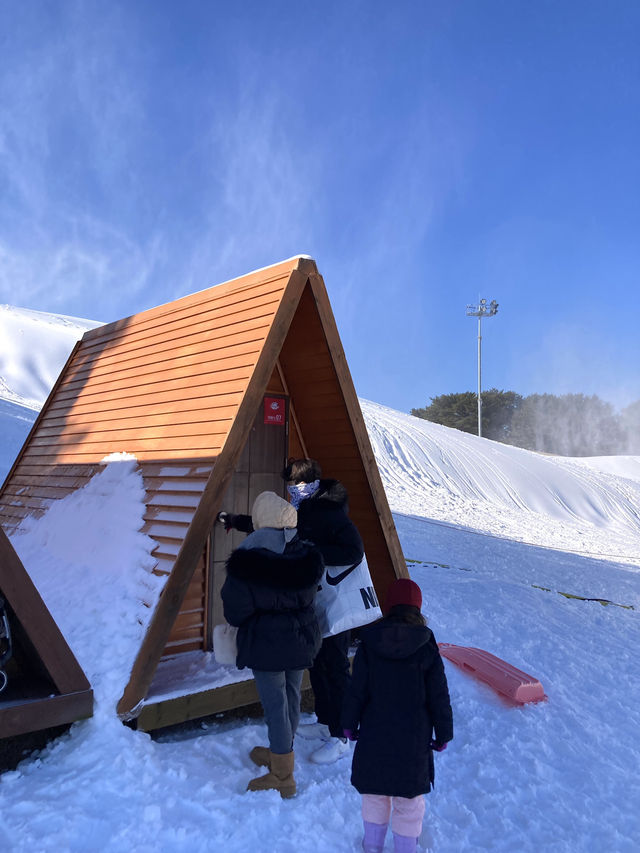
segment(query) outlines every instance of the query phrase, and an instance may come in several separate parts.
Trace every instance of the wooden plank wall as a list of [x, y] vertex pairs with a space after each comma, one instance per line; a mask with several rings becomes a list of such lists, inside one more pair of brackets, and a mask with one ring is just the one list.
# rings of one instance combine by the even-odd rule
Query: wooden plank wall
[[[166, 577], [170, 574], [196, 508], [200, 500], [211, 470], [211, 464], [194, 463], [190, 465], [170, 462], [165, 464], [145, 463], [141, 465], [146, 492], [146, 509], [142, 531], [158, 543], [152, 555], [158, 560], [154, 573]], [[204, 552], [195, 572], [178, 618], [168, 642], [165, 654], [202, 649], [205, 630], [205, 602], [206, 596], [205, 557]]]
[[51, 502], [82, 486], [99, 468], [99, 463], [108, 453], [124, 451], [133, 454], [142, 462], [207, 460], [211, 466], [225, 439], [247, 385], [291, 271], [292, 263], [216, 287], [85, 334], [0, 495], [0, 520], [11, 528], [24, 515], [43, 511]]
[[[100, 461], [113, 452], [129, 452], [139, 459], [146, 489], [146, 506], [143, 531], [158, 544], [153, 554], [159, 560], [155, 572], [166, 577], [170, 573], [218, 455], [233, 421], [296, 261], [292, 260], [86, 333], [70, 359], [0, 495], [0, 523], [7, 530], [15, 529], [27, 515], [43, 514], [51, 503], [84, 486], [101, 468]], [[206, 556], [203, 552], [167, 647], [167, 653], [202, 648], [206, 630]]]
[[10, 479], [6, 483], [0, 501], [0, 524], [8, 532], [14, 530], [25, 517], [32, 515], [36, 517], [42, 515], [53, 502], [65, 497], [85, 485], [97, 473], [103, 468], [98, 464], [49, 464], [38, 466], [23, 465], [19, 463]]
[[140, 461], [213, 459], [220, 451], [245, 390], [282, 295], [283, 278], [233, 290], [221, 286], [174, 303], [87, 333], [27, 447], [22, 455], [20, 467], [27, 476], [38, 473], [43, 466], [55, 464], [83, 464], [99, 462], [108, 452], [126, 451], [135, 455]]
[[[220, 591], [224, 578], [224, 564], [232, 549], [243, 541], [246, 533], [225, 533], [222, 528], [213, 526], [211, 538], [202, 553], [163, 653], [163, 657], [199, 649], [206, 650], [212, 647], [212, 626], [223, 622]], [[144, 466], [146, 488], [156, 490], [148, 496], [146, 523], [143, 530], [160, 543], [154, 554], [160, 561], [158, 572], [170, 572], [186, 532], [186, 517], [176, 508], [187, 505], [195, 510], [205, 486], [208, 468], [196, 466], [189, 471], [176, 467], [175, 476], [170, 476], [171, 466], [165, 465], [155, 478], [149, 477], [156, 467]], [[262, 447], [263, 441], [256, 445], [254, 432], [261, 433], [262, 407], [260, 409], [222, 504], [228, 512], [249, 514], [253, 500], [258, 492], [268, 488], [284, 494], [284, 487], [279, 475], [284, 462], [284, 451], [278, 457], [277, 471], [256, 455]], [[282, 394], [284, 387], [275, 368], [265, 394]], [[272, 434], [277, 434], [277, 428], [271, 428]], [[268, 454], [269, 460], [273, 455], [272, 448]]]
[[0, 523], [10, 530], [26, 515], [44, 511], [50, 503], [84, 485], [108, 453], [126, 451], [142, 462], [179, 461], [189, 464], [206, 459], [211, 467], [225, 440], [267, 334], [294, 264], [289, 263], [210, 289], [86, 333], [66, 368], [0, 494]]

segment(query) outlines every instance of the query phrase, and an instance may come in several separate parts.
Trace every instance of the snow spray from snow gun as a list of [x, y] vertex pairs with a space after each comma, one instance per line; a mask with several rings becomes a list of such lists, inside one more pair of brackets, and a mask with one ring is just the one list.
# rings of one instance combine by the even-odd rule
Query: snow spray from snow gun
[[10, 659], [12, 655], [12, 647], [11, 634], [5, 600], [0, 594], [0, 694], [6, 688], [8, 681], [7, 676], [3, 668]]

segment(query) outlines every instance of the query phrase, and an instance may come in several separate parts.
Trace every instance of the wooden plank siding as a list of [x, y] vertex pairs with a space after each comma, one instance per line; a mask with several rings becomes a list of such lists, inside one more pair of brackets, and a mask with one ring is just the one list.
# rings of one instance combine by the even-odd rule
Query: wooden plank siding
[[129, 452], [142, 461], [162, 458], [185, 459], [216, 456], [222, 448], [283, 292], [283, 275], [235, 289], [227, 284], [186, 298], [186, 305], [154, 310], [87, 333], [59, 383], [55, 398], [48, 406], [22, 457], [25, 464], [84, 464], [98, 461], [114, 449]]
[[[157, 544], [152, 554], [158, 562], [154, 570], [156, 574], [169, 577], [195, 511], [201, 499], [211, 468], [210, 464], [197, 463], [187, 468], [182, 464], [160, 466], [143, 464], [141, 468], [146, 490], [144, 524], [142, 531], [151, 537]], [[205, 556], [203, 552], [165, 646], [162, 657], [181, 652], [205, 649], [207, 633]]]
[[[218, 455], [225, 442], [295, 262], [290, 262], [248, 281], [232, 282], [87, 333], [74, 352], [50, 397], [0, 497], [0, 524], [14, 530], [27, 515], [42, 515], [53, 502], [84, 486], [102, 467], [99, 463], [108, 453], [125, 451], [139, 459], [146, 491], [143, 531], [155, 542], [156, 575], [170, 575]], [[205, 554], [203, 549], [162, 655], [204, 648], [207, 627]]]
[[[231, 282], [87, 333], [58, 381], [55, 394], [41, 414], [38, 425], [24, 449], [9, 486], [0, 494], [0, 520], [12, 528], [25, 514], [42, 513], [56, 499], [83, 485], [96, 469], [86, 469], [113, 451], [126, 451], [142, 461], [210, 459], [211, 465], [224, 443], [269, 328], [293, 263], [276, 266], [264, 277], [257, 276], [235, 285]], [[69, 466], [82, 466], [71, 482]], [[149, 518], [149, 531], [155, 529]]]
[[[208, 548], [216, 513], [236, 489], [232, 478], [248, 476], [243, 500], [251, 500], [256, 489], [274, 487], [279, 472], [268, 468], [267, 455], [306, 455], [318, 458], [325, 476], [342, 480], [349, 491], [352, 517], [363, 537], [376, 586], [382, 593], [392, 577], [406, 575], [406, 569], [322, 279], [312, 259], [296, 258], [85, 333], [60, 377], [0, 493], [0, 522], [7, 530], [86, 484], [102, 467], [101, 461], [111, 453], [129, 453], [138, 460], [146, 492], [142, 531], [154, 541], [155, 574], [166, 577], [165, 587], [153, 612], [117, 710], [127, 720], [144, 712], [144, 701], [160, 661], [209, 648], [211, 627], [220, 616], [219, 590], [224, 562], [215, 543]], [[266, 443], [249, 440], [261, 418], [264, 394], [285, 396], [289, 420], [281, 451], [274, 453], [276, 434], [265, 436]], [[182, 719], [211, 712], [217, 701], [210, 695], [172, 704], [170, 716]], [[226, 691], [234, 704], [255, 693], [252, 685]], [[165, 719], [161, 702], [151, 715], [155, 721]]]

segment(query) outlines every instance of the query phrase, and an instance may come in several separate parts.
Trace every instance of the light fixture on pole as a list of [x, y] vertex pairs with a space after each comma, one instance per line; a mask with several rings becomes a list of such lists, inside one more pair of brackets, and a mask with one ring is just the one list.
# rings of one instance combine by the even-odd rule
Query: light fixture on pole
[[478, 436], [482, 438], [482, 414], [481, 391], [481, 322], [483, 317], [492, 317], [497, 313], [498, 307], [496, 300], [492, 300], [488, 305], [486, 299], [480, 299], [478, 306], [468, 304], [466, 310], [466, 316], [478, 317], [478, 365], [477, 398], [478, 430]]

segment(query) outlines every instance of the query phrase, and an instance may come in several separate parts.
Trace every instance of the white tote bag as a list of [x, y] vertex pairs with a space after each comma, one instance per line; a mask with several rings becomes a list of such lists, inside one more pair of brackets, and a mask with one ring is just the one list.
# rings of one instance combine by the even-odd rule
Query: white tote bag
[[323, 637], [334, 635], [353, 628], [360, 627], [380, 618], [382, 615], [365, 556], [360, 563], [349, 566], [326, 566], [320, 587], [315, 599], [315, 609]]
[[213, 648], [216, 661], [220, 664], [230, 666], [236, 666], [237, 652], [237, 627], [232, 626], [225, 622], [214, 626], [213, 633]]

